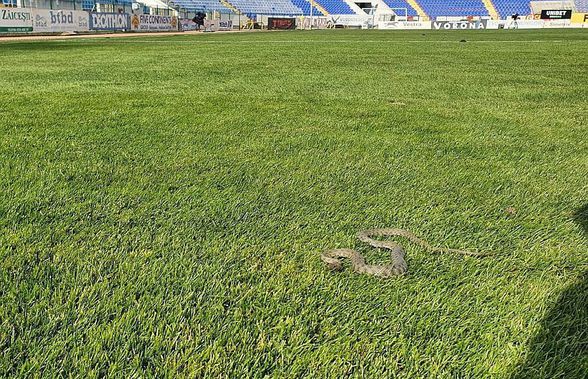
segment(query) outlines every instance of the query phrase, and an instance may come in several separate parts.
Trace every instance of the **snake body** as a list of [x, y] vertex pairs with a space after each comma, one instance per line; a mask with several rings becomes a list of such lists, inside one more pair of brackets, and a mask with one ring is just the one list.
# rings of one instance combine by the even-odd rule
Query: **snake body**
[[371, 237], [401, 237], [405, 238], [431, 253], [453, 253], [477, 257], [483, 257], [489, 255], [488, 253], [473, 252], [464, 250], [434, 247], [408, 230], [395, 228], [385, 228], [381, 229], [375, 229], [365, 230], [358, 233], [357, 238], [361, 241], [368, 244], [373, 247], [390, 250], [391, 254], [391, 264], [387, 265], [368, 265], [363, 257], [358, 251], [351, 249], [335, 249], [329, 250], [321, 254], [321, 260], [327, 264], [330, 269], [340, 271], [343, 267], [339, 258], [346, 258], [350, 259], [354, 272], [371, 275], [383, 278], [388, 278], [393, 276], [405, 274], [408, 270], [407, 264], [404, 258], [405, 252], [401, 245], [393, 241], [383, 241], [374, 239]]

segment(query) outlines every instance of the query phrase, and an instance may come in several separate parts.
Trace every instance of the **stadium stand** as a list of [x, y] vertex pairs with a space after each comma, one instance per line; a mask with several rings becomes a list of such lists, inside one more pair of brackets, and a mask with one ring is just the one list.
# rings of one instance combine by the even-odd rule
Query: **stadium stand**
[[418, 14], [416, 10], [405, 0], [383, 0], [385, 4], [389, 6], [391, 8], [406, 8], [407, 10], [407, 16], [417, 16]]
[[319, 0], [315, 1], [326, 10], [330, 14], [357, 14], [342, 0]]
[[174, 4], [188, 11], [218, 11], [224, 13], [228, 13], [231, 11], [217, 0], [171, 0]]
[[95, 5], [95, 1], [93, 0], [83, 0], [81, 4], [82, 6], [82, 10], [90, 11], [94, 9]]
[[588, 13], [588, 0], [577, 0], [575, 1], [576, 9], [579, 12], [585, 13]]
[[[302, 10], [304, 16], [309, 16], [311, 12], [310, 11], [311, 8], [310, 1], [306, 0], [291, 0], [293, 4]], [[312, 14], [316, 16], [321, 16], [324, 14], [321, 12], [315, 7], [313, 7], [313, 11]]]
[[302, 15], [302, 10], [298, 7], [288, 0], [229, 0], [229, 3], [238, 9], [243, 13], [249, 16], [260, 15], [266, 15], [289, 16]]
[[528, 0], [493, 0], [493, 3], [496, 9], [499, 14], [501, 19], [506, 19], [510, 16], [516, 13], [523, 15], [527, 15], [531, 14], [530, 4]]
[[[481, 0], [446, 0], [442, 1], [436, 0], [418, 0], [418, 2], [428, 16], [432, 19], [445, 16], [450, 17], [479, 16], [489, 16], [488, 11]], [[514, 0], [505, 0], [509, 2]]]
[[136, 1], [130, 0], [98, 0], [94, 2], [96, 3], [108, 5], [131, 5], [131, 4]]

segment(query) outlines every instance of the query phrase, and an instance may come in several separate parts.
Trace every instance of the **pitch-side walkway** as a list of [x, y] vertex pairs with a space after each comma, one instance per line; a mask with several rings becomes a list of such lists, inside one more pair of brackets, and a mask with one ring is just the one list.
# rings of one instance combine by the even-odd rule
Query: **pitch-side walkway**
[[[77, 34], [55, 35], [32, 35], [12, 36], [0, 37], [0, 42], [7, 41], [16, 41], [39, 40], [56, 40], [65, 39], [88, 38], [117, 38], [121, 37], [160, 36], [184, 35], [199, 34], [206, 33], [201, 31], [187, 31], [181, 32], [177, 32], [130, 32], [87, 34]], [[212, 33], [251, 32], [251, 30], [242, 30], [240, 31], [217, 31]]]

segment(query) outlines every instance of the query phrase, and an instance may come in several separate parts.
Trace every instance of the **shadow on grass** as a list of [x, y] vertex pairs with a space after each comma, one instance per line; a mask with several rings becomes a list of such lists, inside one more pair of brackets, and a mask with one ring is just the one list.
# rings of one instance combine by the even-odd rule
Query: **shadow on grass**
[[[541, 331], [531, 340], [529, 354], [523, 364], [516, 369], [512, 376], [513, 379], [526, 378], [588, 378], [588, 271], [584, 271], [573, 284], [564, 291], [553, 308], [549, 312], [543, 321]], [[574, 219], [583, 229], [588, 237], [588, 203], [574, 214]]]

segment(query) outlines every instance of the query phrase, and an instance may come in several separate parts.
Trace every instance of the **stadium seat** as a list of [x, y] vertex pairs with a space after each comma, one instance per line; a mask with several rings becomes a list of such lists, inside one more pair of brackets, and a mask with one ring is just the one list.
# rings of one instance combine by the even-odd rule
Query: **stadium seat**
[[490, 16], [482, 0], [418, 0], [418, 4], [422, 7], [425, 12], [431, 19], [435, 19], [438, 17], [455, 17], [478, 16]]
[[[310, 10], [311, 6], [309, 0], [291, 0], [292, 3], [299, 8], [300, 8], [303, 13], [304, 16], [308, 16], [311, 14]], [[317, 9], [317, 8], [313, 7], [313, 11], [312, 14], [316, 16], [321, 16], [324, 14]]]
[[133, 0], [99, 0], [101, 1], [96, 1], [96, 3], [104, 4], [119, 5], [131, 5], [133, 2]]
[[258, 15], [294, 16], [301, 15], [303, 14], [302, 10], [296, 6], [289, 0], [229, 0], [230, 3], [241, 11], [251, 17]]
[[531, 14], [530, 4], [528, 0], [492, 0], [495, 7], [500, 16], [501, 19], [505, 19], [514, 14], [517, 13], [521, 15], [527, 15]]
[[417, 16], [418, 14], [416, 10], [405, 0], [384, 0], [385, 4], [387, 5], [391, 8], [403, 8], [407, 9], [407, 16]]
[[345, 1], [341, 0], [319, 0], [315, 2], [320, 5], [330, 14], [356, 14], [349, 6]]
[[95, 0], [83, 0], [81, 4], [83, 10], [90, 11], [94, 10], [95, 6], [96, 5]]
[[188, 11], [201, 11], [208, 12], [218, 11], [222, 13], [228, 13], [232, 11], [219, 2], [219, 0], [170, 0], [174, 4]]
[[579, 12], [585, 13], [588, 13], [588, 0], [577, 0], [575, 1], [576, 9]]

